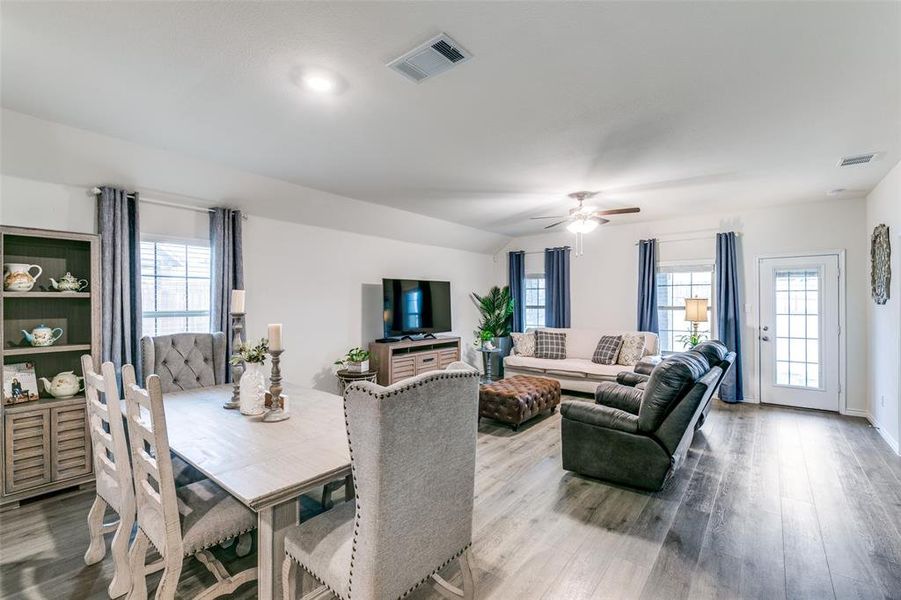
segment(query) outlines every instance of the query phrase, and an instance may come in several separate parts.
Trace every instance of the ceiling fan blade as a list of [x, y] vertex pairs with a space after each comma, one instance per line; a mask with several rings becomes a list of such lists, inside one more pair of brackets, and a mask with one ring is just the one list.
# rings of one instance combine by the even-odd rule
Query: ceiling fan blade
[[563, 220], [547, 226], [543, 228], [545, 229], [549, 229], [557, 226], [566, 222], [566, 220]]
[[563, 219], [567, 217], [563, 215], [558, 215], [560, 216], [548, 216], [530, 217], [531, 220], [550, 219]]
[[630, 208], [611, 209], [597, 211], [593, 214], [600, 215], [610, 215], [625, 214], [636, 213], [640, 212], [640, 208], [636, 207]]
[[591, 220], [597, 221], [599, 225], [603, 225], [610, 222], [610, 220], [595, 215], [591, 217], [590, 216]]

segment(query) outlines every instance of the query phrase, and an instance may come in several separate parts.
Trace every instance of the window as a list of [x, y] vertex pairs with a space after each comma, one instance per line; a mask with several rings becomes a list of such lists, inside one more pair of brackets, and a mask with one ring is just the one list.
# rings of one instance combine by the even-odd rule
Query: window
[[525, 306], [524, 325], [526, 330], [533, 328], [542, 328], [546, 326], [545, 317], [545, 277], [543, 273], [539, 275], [528, 275], [525, 281]]
[[709, 338], [711, 329], [711, 317], [713, 265], [705, 265], [659, 267], [657, 275], [657, 294], [660, 347], [662, 352], [676, 352], [686, 350], [685, 344], [679, 338], [691, 334], [691, 323], [685, 320], [685, 298], [708, 298], [708, 321], [698, 324], [699, 333], [703, 334]]
[[821, 388], [820, 366], [821, 362], [819, 341], [820, 337], [820, 290], [821, 270], [816, 268], [793, 270], [779, 270], [775, 271], [776, 323], [775, 333], [776, 339], [776, 384], [796, 387]]
[[211, 292], [210, 257], [210, 247], [195, 242], [141, 241], [141, 266], [142, 282], [143, 334], [152, 336], [184, 332], [210, 332], [210, 296]]

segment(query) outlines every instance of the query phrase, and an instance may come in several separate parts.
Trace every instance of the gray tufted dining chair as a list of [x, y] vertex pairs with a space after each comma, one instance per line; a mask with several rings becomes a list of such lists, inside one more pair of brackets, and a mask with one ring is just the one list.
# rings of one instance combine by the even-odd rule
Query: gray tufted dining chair
[[163, 394], [217, 385], [226, 383], [226, 338], [223, 332], [214, 333], [181, 333], [152, 337], [146, 336], [141, 339], [141, 357], [144, 376], [155, 374], [159, 376]]
[[[287, 530], [283, 574], [284, 599], [293, 598], [299, 565], [322, 584], [308, 596], [330, 592], [342, 600], [392, 600], [405, 597], [430, 578], [444, 595], [472, 600], [474, 592], [469, 556], [471, 546], [478, 407], [478, 372], [462, 362], [452, 363], [447, 370], [427, 373], [388, 387], [366, 382], [352, 383], [344, 393], [344, 406], [356, 498]], [[437, 573], [453, 560], [459, 560], [463, 578], [463, 589], [456, 588]]]

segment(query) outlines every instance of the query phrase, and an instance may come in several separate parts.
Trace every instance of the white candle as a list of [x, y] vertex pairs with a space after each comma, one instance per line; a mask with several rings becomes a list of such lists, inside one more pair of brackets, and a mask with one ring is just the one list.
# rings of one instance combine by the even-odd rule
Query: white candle
[[283, 350], [282, 343], [282, 324], [269, 324], [268, 328], [269, 350]]
[[231, 314], [245, 314], [245, 290], [234, 289], [231, 293]]

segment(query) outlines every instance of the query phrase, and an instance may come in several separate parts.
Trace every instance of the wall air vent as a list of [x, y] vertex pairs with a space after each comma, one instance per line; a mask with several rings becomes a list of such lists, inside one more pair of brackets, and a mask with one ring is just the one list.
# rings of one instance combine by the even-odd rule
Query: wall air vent
[[387, 66], [396, 71], [408, 79], [417, 83], [440, 74], [452, 68], [469, 60], [472, 56], [456, 42], [444, 33], [430, 40], [390, 62]]
[[838, 166], [842, 167], [866, 164], [870, 163], [878, 157], [878, 153], [868, 153], [864, 154], [844, 157], [838, 162]]

